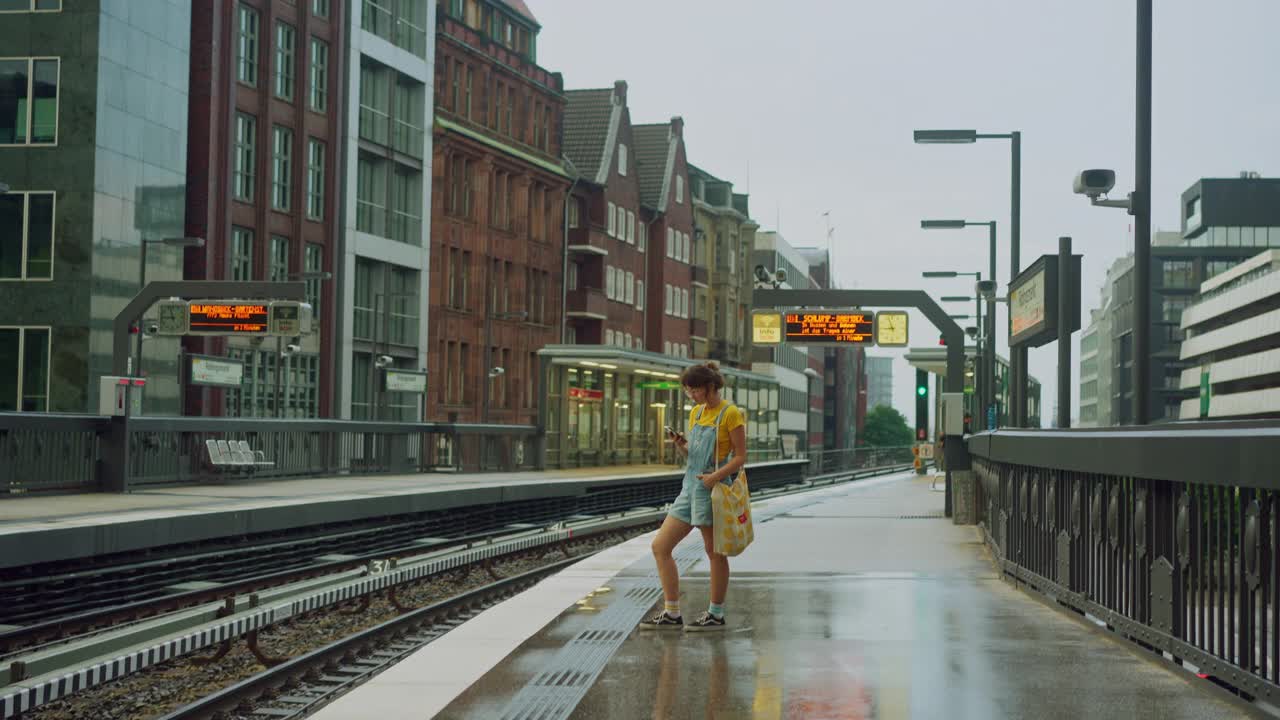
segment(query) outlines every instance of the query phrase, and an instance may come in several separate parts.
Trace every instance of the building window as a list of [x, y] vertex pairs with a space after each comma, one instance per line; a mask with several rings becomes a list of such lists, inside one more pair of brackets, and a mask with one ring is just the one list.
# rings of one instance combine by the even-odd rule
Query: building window
[[295, 69], [294, 65], [296, 33], [292, 26], [283, 22], [277, 22], [275, 44], [275, 87], [274, 91], [276, 96], [287, 101], [292, 101], [294, 97]]
[[666, 230], [666, 257], [670, 258], [674, 257], [674, 249], [675, 243], [674, 236], [674, 232], [672, 228], [668, 227]]
[[0, 195], [0, 280], [52, 280], [55, 206], [56, 202], [54, 192], [17, 192], [11, 191]]
[[1170, 288], [1195, 288], [1194, 260], [1165, 260], [1162, 265], [1163, 273], [1163, 287]]
[[469, 158], [455, 154], [451, 161], [449, 184], [448, 212], [453, 215], [465, 218], [470, 218], [471, 212], [471, 170]]
[[605, 338], [604, 345], [614, 345], [614, 331], [611, 329], [606, 329], [605, 334]]
[[1228, 270], [1241, 262], [1238, 258], [1231, 260], [1211, 260], [1206, 262], [1206, 280]]
[[237, 281], [248, 281], [253, 280], [253, 231], [245, 228], [233, 227], [232, 233], [231, 262], [231, 279]]
[[627, 146], [624, 144], [619, 144], [617, 152], [618, 156], [618, 174], [622, 176], [627, 176]]
[[328, 18], [330, 13], [330, 0], [312, 0], [312, 12], [315, 16], [323, 18]]
[[0, 14], [7, 13], [32, 12], [56, 12], [61, 10], [61, 0], [0, 0]]
[[672, 353], [672, 342], [664, 340], [663, 349], [664, 354], [670, 356]]
[[270, 239], [270, 249], [268, 271], [268, 280], [275, 282], [283, 282], [288, 280], [289, 274], [289, 239], [273, 234]]
[[307, 215], [310, 219], [317, 220], [323, 219], [325, 207], [325, 143], [313, 138], [308, 138], [307, 193]]
[[648, 224], [642, 221], [639, 221], [637, 229], [637, 247], [640, 252], [644, 252], [647, 248], [648, 230]]
[[273, 169], [272, 186], [272, 207], [278, 210], [288, 211], [291, 206], [291, 175], [292, 143], [293, 133], [291, 129], [277, 125], [273, 127], [272, 160]]
[[316, 38], [311, 38], [310, 45], [309, 88], [309, 107], [316, 112], [326, 112], [327, 106], [328, 60], [329, 48], [327, 43]]
[[417, 170], [397, 163], [391, 176], [391, 192], [390, 239], [413, 245], [422, 245], [421, 220], [422, 192], [421, 187], [422, 175]]
[[615, 203], [609, 202], [607, 206], [607, 233], [609, 237], [616, 237], [616, 228]]
[[362, 152], [358, 157], [357, 174], [357, 230], [368, 233], [381, 236], [386, 232], [386, 174], [382, 163], [375, 158]]
[[673, 315], [673, 287], [669, 284], [664, 284], [665, 301], [664, 306], [664, 313], [667, 315]]
[[465, 116], [468, 120], [472, 120], [472, 95], [474, 80], [474, 70], [469, 64], [466, 69], [465, 100], [464, 106]]
[[606, 297], [610, 300], [615, 300], [614, 277], [614, 270], [613, 266], [609, 265], [605, 269], [605, 291]]
[[626, 279], [624, 284], [625, 294], [623, 301], [629, 304], [634, 304], [635, 300], [634, 292], [635, 290], [635, 282], [634, 273], [631, 271], [626, 271]]
[[397, 74], [394, 89], [394, 103], [395, 115], [392, 121], [391, 148], [415, 158], [422, 158], [424, 153], [425, 134], [424, 129], [424, 118], [425, 106], [424, 102], [425, 86], [406, 76]]
[[643, 310], [645, 305], [645, 294], [644, 296], [645, 286], [644, 281], [638, 279], [636, 280], [635, 301], [635, 308], [638, 310]]
[[306, 301], [311, 305], [313, 322], [318, 321], [320, 317], [321, 303], [321, 283], [324, 281], [315, 276], [323, 272], [323, 266], [324, 246], [309, 242], [305, 247], [304, 262], [304, 272], [311, 276], [305, 280], [306, 286]]
[[255, 189], [255, 157], [256, 135], [256, 117], [237, 111], [235, 122], [235, 136], [233, 178], [233, 197], [244, 202], [252, 202]]
[[626, 210], [621, 207], [617, 207], [616, 236], [619, 240], [626, 242]]
[[60, 60], [55, 58], [18, 58], [0, 60], [0, 145], [50, 145], [57, 143], [57, 125]]
[[51, 327], [0, 327], [0, 412], [49, 412], [48, 401], [50, 382]]
[[258, 62], [259, 16], [258, 11], [242, 3], [239, 7], [239, 26], [237, 52], [237, 80], [252, 86], [256, 85]]
[[676, 175], [676, 202], [679, 204], [683, 203], [684, 197], [684, 179], [682, 175]]
[[576, 229], [580, 227], [581, 219], [580, 220], [581, 208], [579, 200], [575, 197], [572, 197], [567, 200], [568, 206], [567, 210], [568, 220], [568, 227], [571, 229]]

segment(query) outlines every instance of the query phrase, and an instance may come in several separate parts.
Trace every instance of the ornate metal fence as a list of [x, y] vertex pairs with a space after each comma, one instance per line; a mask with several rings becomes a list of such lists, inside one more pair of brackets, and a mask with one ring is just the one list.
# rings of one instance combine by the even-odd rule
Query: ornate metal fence
[[1280, 546], [1277, 523], [1280, 518], [1280, 422], [1195, 424], [1065, 431], [1002, 431], [974, 436], [968, 440], [978, 481], [977, 505], [982, 526], [1004, 572], [1075, 611], [1092, 616], [1120, 634], [1252, 696], [1275, 702], [1280, 696]]

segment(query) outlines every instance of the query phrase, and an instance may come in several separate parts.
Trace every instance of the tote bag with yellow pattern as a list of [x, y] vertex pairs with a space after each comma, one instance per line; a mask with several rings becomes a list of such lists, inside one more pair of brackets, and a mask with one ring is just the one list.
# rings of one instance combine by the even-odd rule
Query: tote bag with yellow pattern
[[717, 483], [711, 492], [713, 516], [714, 552], [728, 556], [737, 556], [749, 546], [754, 537], [750, 506], [750, 499], [746, 473], [743, 469], [732, 484]]
[[[716, 487], [712, 488], [712, 531], [716, 539], [713, 550], [722, 555], [739, 555], [755, 538], [755, 530], [751, 524], [751, 494], [746, 487], [746, 470], [740, 470], [732, 484], [716, 483]], [[717, 446], [719, 435], [719, 417], [716, 421]]]

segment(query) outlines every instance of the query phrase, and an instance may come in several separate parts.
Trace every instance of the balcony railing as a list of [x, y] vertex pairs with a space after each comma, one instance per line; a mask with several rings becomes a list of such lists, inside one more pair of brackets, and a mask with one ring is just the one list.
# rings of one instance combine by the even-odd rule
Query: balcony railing
[[424, 158], [424, 146], [425, 132], [422, 128], [401, 120], [393, 120], [391, 147], [397, 151], [418, 159]]
[[389, 222], [389, 236], [392, 240], [416, 246], [422, 246], [422, 223], [420, 217], [397, 210], [393, 210], [390, 215]]
[[570, 229], [568, 233], [568, 251], [587, 254], [604, 255], [608, 254], [604, 236], [585, 227]]
[[390, 115], [378, 109], [365, 105], [361, 105], [359, 119], [359, 134], [361, 138], [377, 144], [385, 146], [389, 146], [389, 137]]
[[596, 288], [579, 288], [567, 292], [566, 314], [571, 317], [586, 317], [598, 319], [605, 319], [608, 315], [608, 301], [603, 291]]
[[706, 267], [695, 265], [692, 268], [692, 282], [696, 284], [709, 285], [710, 279], [710, 275], [709, 271]]

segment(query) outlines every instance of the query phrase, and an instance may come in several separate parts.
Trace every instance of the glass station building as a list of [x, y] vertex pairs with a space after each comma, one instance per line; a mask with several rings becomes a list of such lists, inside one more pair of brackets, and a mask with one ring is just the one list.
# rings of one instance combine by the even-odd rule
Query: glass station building
[[[675, 465], [674, 449], [665, 436], [664, 425], [684, 432], [692, 405], [678, 382], [684, 369], [697, 363], [656, 353], [605, 346], [551, 345], [540, 350], [542, 387], [540, 391], [539, 425], [545, 436], [545, 468], [553, 468], [648, 464]], [[771, 377], [722, 367], [726, 383], [724, 398], [741, 408], [747, 420], [748, 455], [752, 461], [781, 458], [778, 428], [779, 386]]]

